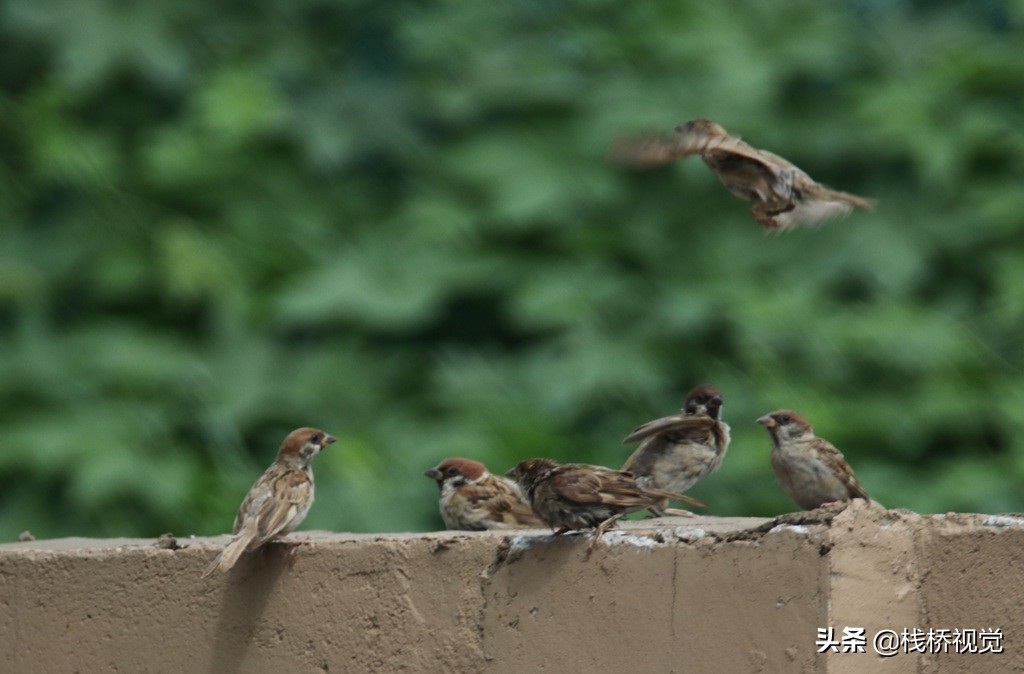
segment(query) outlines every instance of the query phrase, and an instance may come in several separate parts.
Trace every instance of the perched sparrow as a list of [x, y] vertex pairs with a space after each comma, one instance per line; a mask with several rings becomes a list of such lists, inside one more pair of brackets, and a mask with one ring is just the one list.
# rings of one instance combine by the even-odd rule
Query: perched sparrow
[[243, 552], [251, 551], [278, 537], [286, 535], [298, 527], [307, 514], [314, 500], [314, 480], [310, 462], [325, 446], [335, 442], [335, 438], [319, 430], [311, 428], [300, 428], [290, 433], [282, 443], [275, 461], [252, 486], [239, 508], [233, 527], [234, 538], [203, 573], [204, 579], [216, 570], [227, 571], [233, 567]]
[[654, 506], [666, 499], [679, 500], [697, 506], [705, 506], [702, 502], [685, 496], [657, 489], [644, 489], [638, 485], [632, 474], [604, 467], [584, 464], [559, 464], [551, 459], [537, 458], [521, 462], [505, 474], [517, 482], [537, 515], [559, 535], [571, 530], [596, 528], [595, 541], [622, 516]]
[[[658, 419], [639, 426], [624, 441], [624, 445], [643, 441], [621, 468], [633, 474], [638, 485], [646, 489], [661, 489], [682, 494], [719, 468], [730, 441], [729, 426], [721, 420], [722, 398], [717, 388], [705, 384], [690, 390], [680, 414]], [[650, 509], [657, 515], [665, 513], [669, 501], [665, 499]], [[687, 511], [671, 511], [671, 514], [683, 514]]]
[[761, 416], [757, 422], [765, 426], [772, 438], [771, 464], [780, 486], [799, 507], [808, 510], [827, 504], [849, 501], [853, 498], [870, 499], [840, 452], [826, 440], [816, 437], [810, 424], [795, 412], [787, 410], [781, 410]]
[[439, 503], [440, 511], [447, 529], [477, 530], [504, 529], [539, 527], [543, 524], [525, 500], [517, 484], [507, 478], [491, 474], [482, 463], [464, 458], [448, 458], [424, 474], [437, 481], [440, 490]]
[[792, 163], [770, 152], [757, 149], [729, 134], [717, 123], [704, 119], [697, 119], [677, 127], [675, 138], [621, 141], [612, 149], [612, 157], [622, 164], [638, 168], [659, 165], [694, 154], [699, 154], [725, 187], [737, 197], [752, 202], [751, 212], [755, 220], [768, 230], [793, 228], [803, 223], [812, 224], [847, 214], [854, 208], [874, 209], [875, 201], [828, 188], [816, 182]]

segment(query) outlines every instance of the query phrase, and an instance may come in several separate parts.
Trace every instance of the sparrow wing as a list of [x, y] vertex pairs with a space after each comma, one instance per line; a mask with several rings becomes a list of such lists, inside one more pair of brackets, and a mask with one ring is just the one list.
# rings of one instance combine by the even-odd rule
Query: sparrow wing
[[276, 464], [272, 464], [254, 483], [247, 493], [240, 506], [233, 525], [233, 532], [236, 536], [243, 528], [247, 522], [255, 519], [260, 505], [272, 492], [272, 483], [278, 472]]
[[841, 452], [830, 443], [822, 438], [815, 438], [812, 445], [816, 454], [846, 488], [850, 498], [861, 498], [869, 500], [869, 496], [856, 478]]
[[245, 523], [247, 516], [252, 509], [253, 502], [255, 497], [254, 493], [260, 485], [258, 481], [249, 491], [240, 506], [235, 518], [232, 531], [235, 536], [241, 531]]
[[697, 507], [704, 507], [706, 504], [694, 498], [668, 491], [656, 489], [644, 489], [637, 485], [634, 475], [627, 471], [617, 471], [605, 468], [595, 472], [600, 484], [598, 495], [601, 503], [613, 505], [626, 509], [630, 511], [645, 508], [655, 504], [660, 500], [664, 498], [681, 501]]
[[663, 455], [682, 445], [693, 444], [708, 444], [723, 454], [728, 444], [728, 427], [705, 414], [681, 414], [655, 420], [639, 427], [625, 439], [624, 443], [634, 442], [640, 439], [640, 444], [623, 465], [621, 470], [640, 475], [649, 475]]
[[715, 155], [719, 156], [728, 155], [735, 161], [747, 160], [760, 164], [765, 171], [777, 175], [796, 176], [800, 175], [811, 180], [804, 172], [791, 162], [774, 153], [756, 148], [742, 140], [739, 136], [711, 133], [708, 128], [700, 126], [689, 127], [685, 126], [678, 127], [675, 142], [687, 154]]
[[637, 427], [623, 440], [623, 444], [631, 444], [658, 434], [671, 431], [685, 432], [710, 430], [714, 425], [716, 421], [709, 416], [700, 414], [693, 415], [679, 414], [654, 420]]
[[610, 159], [615, 163], [629, 168], [640, 169], [660, 166], [696, 152], [678, 144], [678, 136], [667, 138], [663, 136], [650, 135], [635, 138], [618, 140], [613, 144], [610, 154]]
[[[629, 510], [641, 509], [653, 504], [659, 499], [638, 486], [633, 475], [625, 471], [619, 471], [603, 467], [578, 464], [567, 464], [552, 472], [549, 482], [552, 490], [565, 500], [584, 505], [608, 505]], [[678, 496], [673, 494], [674, 498], [689, 502], [694, 502], [687, 497]]]
[[488, 519], [494, 522], [511, 526], [542, 526], [542, 522], [534, 513], [530, 505], [524, 500], [518, 487], [512, 481], [493, 475], [489, 475], [485, 478], [460, 486], [457, 492], [475, 508], [488, 513]]
[[630, 474], [601, 467], [581, 464], [565, 464], [552, 471], [547, 481], [552, 491], [565, 500], [581, 504], [593, 504], [608, 503], [613, 490], [622, 491], [622, 485], [615, 486], [615, 476], [627, 476], [632, 484], [633, 493], [640, 493]]
[[313, 498], [313, 481], [304, 471], [288, 470], [273, 479], [271, 492], [260, 503], [256, 511], [257, 539], [261, 542], [271, 540], [287, 528], [295, 518]]

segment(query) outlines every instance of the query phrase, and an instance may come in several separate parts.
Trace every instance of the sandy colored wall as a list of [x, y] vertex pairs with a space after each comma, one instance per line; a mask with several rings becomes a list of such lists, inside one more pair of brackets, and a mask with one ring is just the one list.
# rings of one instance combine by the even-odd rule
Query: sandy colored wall
[[[911, 672], [1024, 671], [1024, 518], [963, 515], [927, 517], [857, 505], [830, 519], [811, 512], [777, 520], [702, 518], [634, 522], [614, 533], [588, 557], [580, 539], [554, 540], [540, 531], [514, 536], [485, 533], [440, 533], [370, 536], [315, 533], [290, 563], [283, 545], [243, 560], [232, 573], [201, 581], [200, 572], [227, 538], [180, 540], [183, 549], [163, 549], [150, 540], [65, 539], [0, 545], [0, 626], [7, 671], [40, 672], [430, 672], [621, 671], [634, 672]], [[865, 626], [868, 636], [883, 628], [1003, 628], [1003, 654], [901, 654], [887, 659], [868, 653], [816, 653], [817, 627]]]

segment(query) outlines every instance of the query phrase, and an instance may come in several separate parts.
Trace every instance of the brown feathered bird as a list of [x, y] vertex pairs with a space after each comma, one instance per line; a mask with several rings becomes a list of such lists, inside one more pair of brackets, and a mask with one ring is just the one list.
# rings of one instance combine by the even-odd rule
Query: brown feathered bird
[[792, 410], [779, 410], [760, 417], [757, 422], [765, 426], [772, 438], [771, 464], [779, 485], [800, 508], [810, 510], [825, 505], [849, 501], [854, 498], [869, 500], [867, 493], [857, 480], [842, 453], [826, 440], [815, 436], [811, 424]]
[[[658, 489], [683, 494], [720, 467], [730, 441], [730, 428], [721, 419], [723, 400], [718, 389], [709, 385], [699, 385], [689, 392], [679, 414], [658, 419], [641, 425], [625, 438], [624, 444], [641, 443], [621, 468], [636, 476], [637, 484], [646, 489]], [[686, 510], [667, 510], [668, 499], [664, 499], [650, 509], [655, 514], [691, 515]]]
[[505, 477], [491, 474], [483, 463], [464, 458], [448, 458], [426, 472], [426, 476], [437, 481], [439, 489], [439, 508], [447, 530], [497, 530], [540, 527], [544, 524], [535, 514], [516, 483]]
[[550, 459], [537, 458], [523, 461], [505, 474], [516, 480], [536, 514], [559, 535], [572, 530], [595, 529], [595, 545], [604, 532], [623, 516], [658, 504], [664, 499], [678, 500], [700, 507], [706, 505], [696, 499], [658, 489], [645, 489], [639, 486], [631, 473], [598, 466], [574, 463], [561, 465]]
[[636, 168], [656, 166], [694, 154], [699, 155], [727, 189], [736, 196], [752, 203], [751, 212], [753, 218], [767, 230], [786, 230], [802, 224], [813, 224], [849, 214], [854, 207], [871, 210], [877, 205], [875, 201], [829, 188], [818, 183], [792, 163], [773, 153], [758, 149], [729, 134], [717, 123], [704, 119], [697, 119], [677, 127], [675, 136], [670, 139], [651, 138], [616, 142], [611, 157], [620, 164]]
[[335, 438], [318, 429], [300, 428], [290, 433], [282, 443], [276, 459], [252, 486], [243, 501], [236, 516], [233, 529], [234, 537], [225, 548], [203, 573], [204, 579], [216, 571], [226, 571], [232, 568], [244, 552], [252, 551], [277, 538], [288, 534], [300, 525], [314, 502], [314, 480], [310, 462], [326, 446], [335, 442]]

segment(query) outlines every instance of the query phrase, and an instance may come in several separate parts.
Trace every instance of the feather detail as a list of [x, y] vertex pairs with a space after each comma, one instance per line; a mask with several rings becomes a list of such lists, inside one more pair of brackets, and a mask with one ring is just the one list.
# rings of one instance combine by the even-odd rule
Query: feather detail
[[623, 444], [631, 444], [658, 434], [668, 431], [680, 431], [684, 432], [710, 430], [715, 424], [715, 420], [705, 415], [699, 416], [680, 414], [657, 419], [643, 424], [635, 429], [623, 440]]
[[535, 513], [550, 526], [560, 531], [599, 527], [600, 532], [621, 516], [657, 505], [666, 497], [696, 505], [704, 505], [694, 499], [670, 492], [644, 489], [629, 472], [585, 464], [559, 464], [545, 459], [532, 459], [522, 462], [509, 472], [529, 496]]
[[443, 461], [425, 474], [437, 481], [440, 488], [439, 508], [447, 530], [501, 530], [538, 527], [544, 524], [536, 515], [517, 484], [507, 478], [491, 474], [482, 463], [462, 458], [451, 458]]

